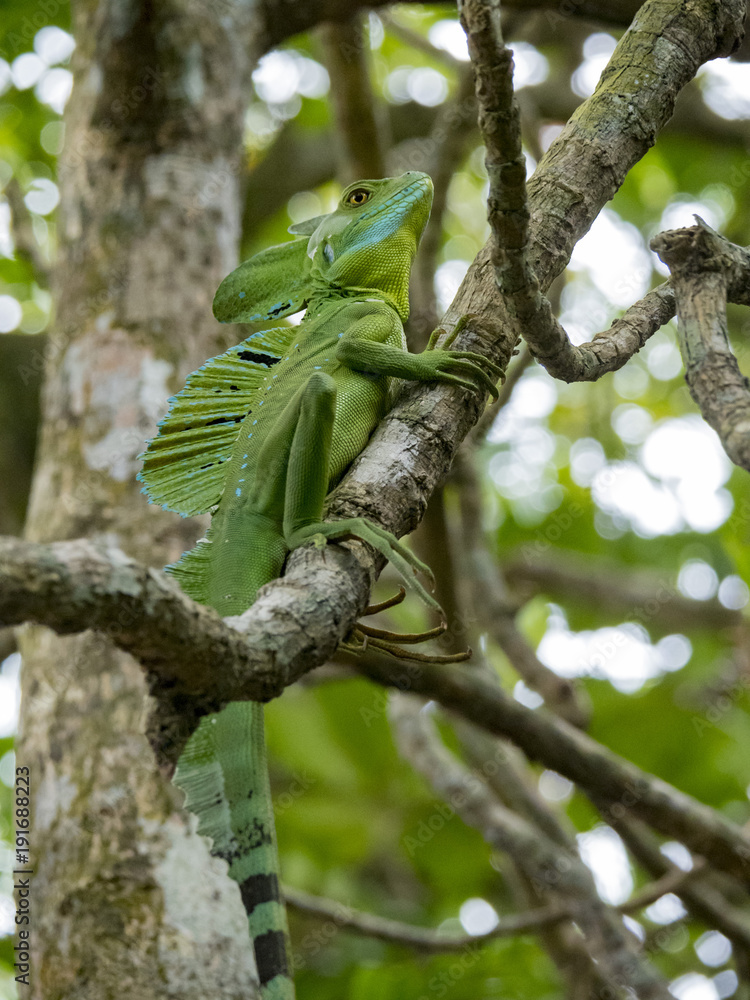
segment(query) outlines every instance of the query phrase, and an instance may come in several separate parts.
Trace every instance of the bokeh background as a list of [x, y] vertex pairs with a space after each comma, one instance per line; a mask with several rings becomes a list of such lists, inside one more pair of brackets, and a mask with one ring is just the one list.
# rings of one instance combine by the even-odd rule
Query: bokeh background
[[[523, 633], [546, 667], [574, 683], [591, 708], [590, 734], [614, 750], [741, 823], [750, 819], [750, 635], [746, 621], [750, 573], [750, 494], [746, 473], [733, 467], [689, 396], [672, 323], [622, 369], [594, 384], [563, 385], [521, 354], [514, 363], [525, 367], [483, 440], [476, 444], [486, 542], [506, 571]], [[326, 683], [293, 688], [267, 710], [285, 880], [297, 887], [410, 923], [482, 934], [512, 905], [507, 864], [454, 815], [429, 837], [420, 836], [440, 806], [431, 790], [400, 760], [389, 730], [384, 694], [365, 682], [332, 676]], [[64, 110], [73, 84], [69, 61], [75, 46], [67, 3], [30, 4], [1, 0], [0, 62], [0, 534], [21, 533], [33, 468], [44, 340], [55, 321], [49, 278], [56, 254], [57, 157], [65, 142]], [[576, 248], [569, 269], [554, 290], [562, 321], [575, 343], [587, 341], [667, 274], [647, 244], [656, 232], [692, 224], [696, 213], [731, 240], [745, 245], [750, 231], [750, 64], [740, 56], [706, 65], [680, 98], [675, 118]], [[320, 36], [310, 31], [262, 57], [247, 97], [242, 257], [287, 238], [288, 225], [334, 208], [340, 190], [329, 77]], [[472, 953], [458, 975], [455, 955], [426, 957], [294, 915], [299, 995], [367, 1000], [428, 996], [535, 999], [561, 996], [560, 975], [533, 936], [498, 941]], [[412, 165], [440, 113], [454, 99], [467, 67], [466, 41], [450, 4], [399, 5], [364, 18], [376, 111], [389, 138], [390, 170]], [[554, 22], [542, 12], [514, 15], [509, 25], [529, 173], [580, 100], [591, 94], [622, 30], [618, 26], [570, 17]], [[745, 994], [728, 938], [688, 914], [677, 896], [669, 893], [627, 922], [682, 1000], [712, 1000]], [[487, 186], [479, 133], [469, 128], [447, 192], [433, 285], [440, 312], [448, 306], [469, 264], [487, 237], [484, 202]], [[619, 905], [649, 878], [585, 798], [562, 776], [536, 768], [530, 771], [543, 799], [571, 825], [603, 899]], [[12, 971], [13, 902], [10, 893], [10, 804], [21, 658], [5, 634], [0, 683], [0, 998], [15, 998]], [[517, 676], [501, 648], [470, 609], [452, 631], [453, 641], [477, 642], [505, 684], [523, 704], [536, 708], [543, 699]], [[449, 541], [461, 550], [461, 482], [450, 481], [441, 497]], [[730, 306], [731, 334], [740, 365], [750, 373], [750, 317]], [[387, 619], [401, 629], [428, 624], [413, 601]], [[683, 846], [664, 842], [660, 851], [679, 867], [692, 863]], [[386, 569], [377, 594], [393, 593], [397, 579]]]

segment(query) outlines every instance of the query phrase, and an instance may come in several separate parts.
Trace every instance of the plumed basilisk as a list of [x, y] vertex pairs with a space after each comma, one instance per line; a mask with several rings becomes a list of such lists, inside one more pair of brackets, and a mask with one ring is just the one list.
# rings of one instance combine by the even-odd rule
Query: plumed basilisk
[[[497, 394], [495, 384], [502, 371], [476, 353], [431, 348], [419, 355], [407, 353], [402, 322], [408, 317], [408, 283], [411, 265], [431, 208], [432, 184], [427, 174], [411, 172], [396, 178], [358, 181], [347, 188], [334, 212], [290, 227], [299, 239], [259, 252], [223, 280], [214, 299], [214, 313], [219, 322], [248, 323], [282, 318], [307, 307], [299, 326], [276, 326], [255, 334], [191, 374], [148, 445], [140, 477], [151, 500], [184, 515], [213, 512], [207, 537], [167, 568], [187, 594], [225, 616], [241, 614], [254, 602], [257, 589], [280, 575], [288, 552], [305, 544], [358, 536], [386, 556], [429, 605], [437, 606], [413, 572], [425, 568], [393, 535], [363, 518], [323, 522], [323, 500], [361, 450], [388, 408], [395, 379], [448, 382]], [[287, 957], [287, 919], [279, 897], [278, 864], [264, 740], [262, 704], [241, 701], [203, 718], [179, 758], [174, 781], [186, 794], [186, 806], [199, 817], [198, 831], [212, 839], [212, 853], [225, 859], [246, 907], [263, 1000], [291, 1000], [295, 994]]]

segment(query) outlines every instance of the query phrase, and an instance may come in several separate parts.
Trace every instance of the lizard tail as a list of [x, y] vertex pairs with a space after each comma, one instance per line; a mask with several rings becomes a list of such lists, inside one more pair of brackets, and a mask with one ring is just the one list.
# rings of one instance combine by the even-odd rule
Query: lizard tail
[[[228, 861], [230, 877], [238, 884], [248, 919], [263, 1000], [294, 1000], [295, 991], [288, 959], [288, 930], [285, 909], [280, 898], [276, 836], [266, 754], [263, 704], [252, 702], [230, 702], [222, 711], [203, 717], [181, 753], [173, 781], [186, 795], [185, 806], [198, 816], [198, 832], [212, 839], [211, 853]], [[168, 569], [189, 595], [220, 610], [224, 592], [232, 591], [232, 597], [220, 614], [237, 614], [253, 603], [258, 587], [280, 574], [286, 550], [281, 536], [263, 523], [254, 526], [251, 536], [244, 540], [253, 557], [249, 566], [236, 558], [221, 577], [222, 585], [208, 583], [207, 561], [213, 541], [201, 542]]]
[[230, 878], [238, 883], [248, 919], [263, 1000], [294, 1000], [295, 992], [288, 960], [288, 930], [285, 909], [280, 898], [276, 839], [266, 757], [262, 703], [232, 702], [220, 712], [204, 717], [180, 757], [173, 782], [186, 793], [186, 805], [199, 819], [198, 832], [212, 839], [211, 853], [228, 861]]

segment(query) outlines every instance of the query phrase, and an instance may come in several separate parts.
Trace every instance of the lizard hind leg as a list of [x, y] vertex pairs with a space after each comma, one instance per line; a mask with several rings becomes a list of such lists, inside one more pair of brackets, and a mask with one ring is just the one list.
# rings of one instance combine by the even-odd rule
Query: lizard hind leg
[[391, 533], [363, 517], [349, 518], [334, 522], [323, 522], [322, 509], [328, 488], [331, 448], [335, 415], [336, 390], [333, 378], [322, 372], [316, 372], [308, 380], [300, 397], [286, 474], [283, 529], [286, 545], [291, 550], [311, 541], [319, 545], [332, 541], [356, 538], [368, 543], [393, 564], [405, 581], [431, 609], [440, 610], [437, 602], [416, 577], [417, 570], [433, 580], [431, 570]]
[[312, 540], [340, 541], [350, 539], [359, 539], [369, 544], [393, 564], [408, 586], [413, 589], [427, 606], [436, 611], [441, 611], [440, 606], [417, 578], [415, 574], [420, 571], [433, 580], [431, 570], [391, 533], [363, 517], [343, 519], [339, 521], [311, 523], [293, 528], [290, 532], [285, 534], [287, 544], [290, 549], [296, 548]]

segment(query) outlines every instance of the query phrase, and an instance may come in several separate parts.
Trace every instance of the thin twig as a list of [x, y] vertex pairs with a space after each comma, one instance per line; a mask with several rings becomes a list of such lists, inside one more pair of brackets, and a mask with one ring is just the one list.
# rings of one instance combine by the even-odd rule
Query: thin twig
[[467, 563], [466, 577], [472, 592], [474, 608], [480, 619], [481, 626], [504, 652], [514, 669], [530, 688], [534, 689], [544, 698], [548, 708], [576, 726], [584, 727], [590, 718], [590, 709], [585, 692], [578, 692], [570, 680], [558, 675], [543, 663], [516, 623], [514, 607], [501, 568], [486, 543], [482, 526], [480, 486], [475, 466], [475, 455], [462, 450], [454, 467], [456, 480], [460, 484], [462, 553]]
[[646, 885], [618, 907], [620, 912], [628, 914], [635, 913], [649, 906], [668, 893], [674, 893], [679, 894], [681, 889], [707, 867], [704, 859], [696, 859], [693, 868], [686, 871], [676, 867], [672, 870], [667, 872], [656, 881]]
[[[571, 853], [577, 852], [573, 831], [563, 815], [557, 814], [538, 792], [534, 775], [521, 753], [505, 741], [494, 739], [474, 726], [453, 716], [453, 722], [465, 755], [475, 773], [481, 775], [498, 800], [514, 812], [526, 819], [545, 836]], [[568, 986], [568, 996], [575, 997], [607, 995], [607, 986], [587, 949], [585, 940], [574, 922], [570, 921], [540, 928], [539, 943], [547, 952]], [[522, 909], [539, 902], [535, 884], [513, 862], [509, 874], [516, 874], [508, 886]], [[484, 673], [492, 673], [487, 666]]]
[[[471, 724], [453, 716], [453, 722], [464, 753], [474, 772], [480, 775], [500, 802], [527, 820], [545, 836], [571, 853], [576, 851], [573, 834], [565, 829], [562, 817], [556, 814], [537, 792], [530, 768], [520, 752], [503, 740], [494, 739]], [[573, 920], [539, 928], [539, 943], [547, 952], [566, 983], [569, 997], [607, 995], [608, 987], [587, 949], [585, 940]], [[540, 903], [535, 884], [512, 860], [508, 875], [516, 875], [513, 879], [508, 878], [509, 887], [521, 909]], [[487, 665], [483, 665], [484, 674], [496, 677]], [[584, 981], [587, 987], [582, 994], [581, 985]]]
[[283, 890], [284, 899], [293, 909], [332, 921], [338, 926], [366, 936], [406, 946], [422, 952], [437, 953], [456, 951], [469, 947], [476, 947], [496, 939], [511, 937], [535, 931], [544, 926], [558, 922], [567, 916], [566, 911], [559, 904], [542, 907], [526, 913], [514, 914], [503, 917], [492, 931], [480, 935], [454, 934], [413, 925], [357, 910], [341, 903], [285, 886]]
[[379, 11], [378, 15], [389, 33], [406, 45], [424, 53], [434, 60], [443, 64], [448, 68], [457, 71], [465, 70], [466, 64], [452, 55], [447, 51], [433, 44], [422, 34], [409, 28], [398, 21], [390, 11]]
[[[473, 770], [481, 774], [500, 802], [537, 827], [551, 840], [571, 850], [574, 845], [572, 833], [565, 829], [560, 817], [556, 815], [531, 783], [532, 773], [525, 758], [518, 750], [506, 741], [495, 738], [473, 725], [453, 716], [454, 725], [464, 753]], [[489, 760], [493, 763], [491, 767], [485, 766]]]
[[[540, 283], [538, 292], [533, 281], [512, 286], [512, 267], [503, 277], [504, 302], [486, 292], [470, 304], [466, 300], [475, 280], [485, 279], [495, 253], [497, 234], [475, 260], [451, 308], [449, 326], [465, 314], [474, 313], [477, 327], [498, 334], [498, 310], [504, 310], [515, 328], [520, 325], [533, 353], [555, 377], [567, 380], [589, 379], [620, 366], [655, 328], [671, 315], [671, 291], [655, 290], [626, 314], [628, 323], [634, 325], [631, 351], [607, 345], [607, 338], [597, 338], [589, 345], [574, 349], [541, 294], [565, 267], [574, 246], [671, 114], [678, 94], [705, 59], [728, 53], [738, 44], [746, 6], [739, 0], [732, 0], [721, 8], [721, 17], [707, 17], [707, 8], [700, 14], [705, 31], [695, 32], [686, 25], [687, 8], [647, 0], [630, 30], [620, 40], [593, 96], [581, 105], [544, 156], [527, 186], [531, 219], [529, 230], [529, 267]], [[487, 108], [498, 113], [498, 134], [502, 134], [502, 112], [512, 113], [509, 101]], [[653, 59], [653, 38], [658, 35], [670, 58]], [[499, 150], [499, 164], [514, 162], [513, 152]], [[477, 28], [498, 36], [490, 17], [489, 26], [479, 23]], [[494, 66], [480, 56], [491, 81]], [[577, 165], [585, 161], [592, 169], [582, 174]], [[644, 57], [649, 65], [649, 79], [644, 83]], [[511, 216], [522, 226], [522, 215]], [[501, 80], [495, 92], [503, 94]]]
[[516, 359], [509, 368], [505, 381], [499, 388], [498, 398], [490, 403], [468, 436], [468, 441], [475, 445], [479, 445], [485, 440], [499, 413], [509, 402], [516, 386], [524, 373], [533, 364], [534, 359], [527, 344], [523, 344]]
[[468, 139], [476, 130], [476, 104], [474, 96], [473, 72], [470, 66], [460, 64], [456, 94], [441, 109], [424, 147], [427, 151], [426, 171], [431, 175], [434, 187], [433, 203], [430, 218], [420, 243], [419, 251], [412, 270], [412, 313], [408, 328], [410, 348], [416, 351], [423, 349], [438, 321], [434, 282], [443, 235], [443, 224], [450, 184], [464, 156]]
[[[696, 856], [690, 874], [695, 876], [683, 882], [674, 889], [690, 912], [700, 920], [722, 932], [744, 952], [750, 951], [750, 920], [743, 902], [735, 906], [727, 897], [721, 883], [731, 881], [713, 871], [708, 871]], [[630, 816], [613, 814], [609, 808], [602, 807], [607, 815], [607, 821], [623, 840], [631, 853], [642, 867], [660, 881], [670, 875], [676, 878], [681, 871], [661, 852], [659, 839], [643, 823]], [[734, 879], [730, 883], [737, 893], [742, 895], [742, 886]], [[645, 886], [643, 892], [648, 892], [649, 887]]]
[[564, 721], [541, 710], [529, 710], [483, 679], [474, 675], [469, 668], [413, 665], [395, 667], [381, 656], [361, 657], [355, 666], [364, 674], [381, 683], [433, 699], [492, 733], [511, 739], [532, 760], [537, 760], [568, 778], [593, 798], [607, 798], [613, 813], [623, 811], [644, 820], [656, 830], [681, 841], [696, 853], [703, 855], [712, 866], [750, 884], [750, 840], [741, 829], [720, 814], [619, 757]]
[[471, 59], [475, 69], [476, 93], [479, 110], [479, 126], [483, 136], [486, 150], [485, 163], [489, 179], [488, 218], [492, 232], [491, 257], [498, 286], [502, 293], [513, 296], [523, 289], [533, 287], [538, 293], [538, 282], [528, 263], [529, 213], [526, 189], [526, 164], [522, 150], [520, 117], [513, 89], [513, 55], [502, 39], [500, 0], [463, 0], [460, 6], [461, 21], [466, 32]]
[[16, 256], [21, 259], [27, 260], [31, 267], [36, 281], [40, 286], [48, 287], [50, 282], [50, 266], [43, 256], [33, 230], [30, 213], [25, 204], [23, 194], [17, 179], [13, 176], [3, 191], [11, 211], [11, 227], [14, 243]]
[[553, 375], [567, 381], [592, 380], [623, 365], [643, 343], [674, 314], [671, 294], [656, 290], [635, 306], [597, 343], [575, 347], [555, 317], [549, 300], [543, 295], [529, 259], [529, 215], [521, 137], [520, 117], [512, 86], [512, 54], [504, 45], [500, 24], [500, 6], [498, 0], [464, 0], [462, 15], [477, 76], [477, 96], [480, 109], [479, 121], [486, 148], [486, 164], [489, 176], [488, 217], [492, 231], [490, 254], [498, 287], [507, 300], [533, 355]]
[[[477, 935], [447, 933], [441, 930], [421, 927], [362, 911], [341, 902], [309, 893], [284, 884], [282, 892], [285, 902], [294, 910], [332, 922], [338, 927], [369, 937], [405, 946], [421, 952], [436, 954], [462, 950], [468, 947], [477, 947], [495, 940], [532, 933], [570, 919], [571, 915], [568, 908], [559, 904], [549, 904], [521, 913], [502, 916], [493, 930]], [[690, 871], [677, 870], [642, 888], [638, 893], [616, 908], [620, 913], [634, 913], [648, 906], [666, 893], [679, 890], [701, 867], [697, 867]]]
[[553, 554], [550, 544], [537, 542], [521, 549], [506, 567], [506, 576], [509, 583], [524, 601], [535, 593], [543, 593], [567, 603], [590, 606], [593, 601], [600, 611], [622, 616], [627, 620], [666, 629], [685, 629], [689, 628], [716, 629], [737, 627], [744, 620], [741, 612], [724, 607], [718, 599], [699, 601], [685, 597], [678, 591], [674, 572], [633, 571], [615, 563], [590, 558], [578, 560], [567, 552], [564, 559]]

